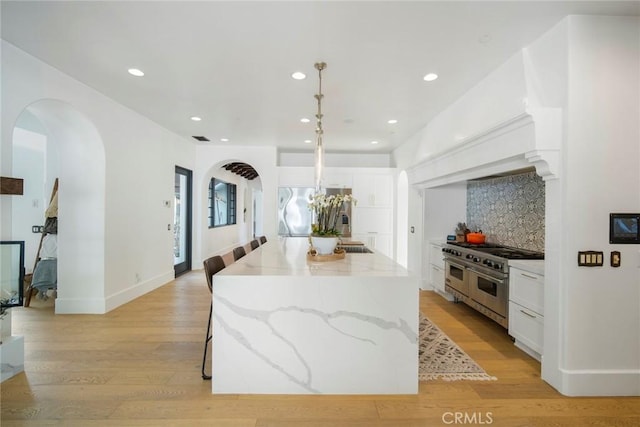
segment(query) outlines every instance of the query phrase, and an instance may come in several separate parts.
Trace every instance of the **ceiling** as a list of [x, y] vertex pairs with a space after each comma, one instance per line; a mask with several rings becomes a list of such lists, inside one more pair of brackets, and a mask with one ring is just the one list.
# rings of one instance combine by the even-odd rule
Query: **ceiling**
[[[365, 1], [283, 2], [261, 1], [165, 1], [45, 2], [1, 1], [1, 38], [196, 144], [275, 145], [283, 151], [312, 151], [312, 145], [303, 141], [315, 139], [315, 119], [318, 76], [313, 64], [322, 60], [328, 64], [323, 74], [324, 145], [327, 151], [388, 153], [427, 124], [431, 119], [518, 50], [528, 45], [568, 14], [639, 15], [640, 1], [467, 2], [407, 1], [369, 2]], [[130, 67], [144, 70], [145, 77], [133, 77], [126, 72]], [[308, 78], [300, 81], [290, 78], [294, 70], [306, 73]], [[432, 71], [440, 76], [433, 82], [423, 81], [423, 76]], [[205, 136], [211, 142], [198, 142], [191, 136]], [[191, 115], [203, 118], [198, 123], [190, 120]], [[310, 123], [300, 123], [302, 117], [311, 119]]]

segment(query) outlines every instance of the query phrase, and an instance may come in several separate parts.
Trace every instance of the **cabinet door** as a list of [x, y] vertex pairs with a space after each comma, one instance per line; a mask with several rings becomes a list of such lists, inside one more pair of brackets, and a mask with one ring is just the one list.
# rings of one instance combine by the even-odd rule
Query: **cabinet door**
[[315, 185], [314, 178], [314, 169], [309, 167], [282, 167], [278, 169], [278, 185], [281, 187], [312, 187]]
[[372, 232], [385, 233], [392, 233], [392, 229], [393, 221], [391, 208], [372, 208], [360, 207], [358, 203], [358, 206], [352, 209], [352, 214], [353, 218], [352, 223], [352, 233], [368, 233]]
[[430, 244], [429, 247], [430, 252], [429, 255], [430, 260], [430, 264], [440, 267], [443, 270], [445, 266], [442, 250], [442, 246], [434, 244]]
[[358, 206], [365, 207], [391, 207], [393, 198], [393, 178], [391, 175], [371, 174], [359, 174], [354, 176], [352, 194], [358, 201]]
[[445, 286], [444, 269], [438, 266], [434, 265], [430, 265], [430, 272], [431, 284], [433, 289], [441, 292], [445, 292]]
[[544, 276], [511, 267], [510, 270], [510, 284], [509, 288], [510, 294], [509, 298], [510, 300], [535, 312], [540, 315], [544, 315]]
[[544, 317], [514, 302], [509, 302], [509, 334], [517, 340], [534, 351], [539, 354], [543, 354]]

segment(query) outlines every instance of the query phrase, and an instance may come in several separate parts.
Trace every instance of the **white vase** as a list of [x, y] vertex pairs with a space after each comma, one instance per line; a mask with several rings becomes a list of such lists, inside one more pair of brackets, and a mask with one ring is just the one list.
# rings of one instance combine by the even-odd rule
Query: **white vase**
[[338, 237], [331, 237], [311, 236], [311, 242], [317, 253], [317, 254], [324, 255], [333, 254], [338, 242]]

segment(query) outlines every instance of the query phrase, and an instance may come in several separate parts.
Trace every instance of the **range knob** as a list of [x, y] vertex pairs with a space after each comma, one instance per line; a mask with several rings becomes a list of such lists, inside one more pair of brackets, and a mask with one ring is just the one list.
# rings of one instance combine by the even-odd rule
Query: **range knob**
[[485, 259], [483, 263], [484, 264], [489, 267], [493, 267], [493, 261], [489, 260], [490, 259]]
[[471, 254], [467, 254], [466, 257], [468, 259], [472, 259], [473, 257], [473, 255]]
[[448, 252], [448, 249], [446, 248], [442, 248], [442, 252]]
[[473, 260], [475, 262], [480, 262], [480, 258], [478, 257], [474, 257]]
[[503, 265], [500, 263], [494, 263], [493, 267], [498, 270], [502, 270], [503, 269]]

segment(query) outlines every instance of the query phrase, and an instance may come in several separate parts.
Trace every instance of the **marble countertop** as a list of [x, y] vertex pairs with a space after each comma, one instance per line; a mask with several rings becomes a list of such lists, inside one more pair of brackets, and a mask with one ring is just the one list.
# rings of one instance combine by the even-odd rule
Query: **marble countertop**
[[363, 254], [359, 253], [347, 253], [344, 259], [325, 262], [317, 262], [307, 261], [306, 254], [309, 246], [307, 237], [280, 237], [269, 241], [219, 272], [219, 276], [358, 276], [407, 277], [411, 274], [403, 267], [390, 258], [378, 253]]
[[544, 275], [544, 260], [509, 260], [509, 266], [533, 273], [539, 274], [540, 275]]

